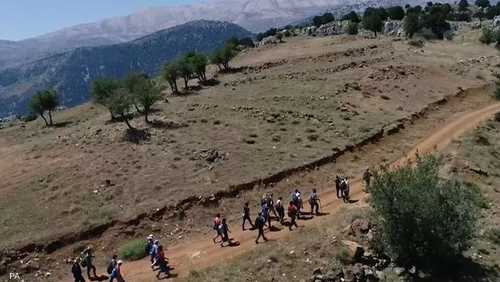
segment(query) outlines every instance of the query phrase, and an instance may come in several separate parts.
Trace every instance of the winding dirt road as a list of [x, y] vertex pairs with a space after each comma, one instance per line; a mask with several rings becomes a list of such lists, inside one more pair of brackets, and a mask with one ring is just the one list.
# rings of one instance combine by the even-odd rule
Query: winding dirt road
[[[192, 269], [199, 270], [231, 259], [255, 248], [255, 231], [248, 231], [244, 232], [234, 227], [231, 236], [240, 242], [240, 246], [222, 248], [212, 243], [211, 238], [203, 237], [198, 237], [174, 246], [169, 246], [166, 253], [175, 269], [174, 273], [181, 277], [186, 277]], [[500, 103], [495, 103], [481, 109], [467, 113], [449, 122], [444, 126], [429, 133], [429, 135], [418, 142], [418, 144], [403, 157], [393, 163], [392, 167], [396, 167], [414, 159], [416, 153], [425, 154], [440, 150], [469, 130], [474, 128], [500, 110]], [[145, 259], [124, 264], [123, 272], [128, 281], [157, 281], [149, 265], [149, 259]], [[343, 204], [336, 197], [332, 188], [321, 194], [322, 212], [333, 216]], [[362, 191], [361, 177], [358, 177], [352, 181], [352, 199], [362, 199], [365, 195]], [[295, 233], [284, 229], [276, 232], [268, 232], [266, 236], [271, 240], [281, 240]], [[306, 221], [298, 221], [301, 228], [317, 224], [326, 217], [320, 217]]]

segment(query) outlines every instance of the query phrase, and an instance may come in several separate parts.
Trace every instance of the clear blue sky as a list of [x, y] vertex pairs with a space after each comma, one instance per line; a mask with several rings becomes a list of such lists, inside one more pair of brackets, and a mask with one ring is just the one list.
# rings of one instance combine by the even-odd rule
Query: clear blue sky
[[65, 27], [81, 23], [91, 22], [110, 17], [126, 15], [138, 10], [149, 7], [158, 6], [184, 4], [194, 2], [193, 0], [0, 0], [0, 39], [11, 40], [17, 40], [39, 35]]

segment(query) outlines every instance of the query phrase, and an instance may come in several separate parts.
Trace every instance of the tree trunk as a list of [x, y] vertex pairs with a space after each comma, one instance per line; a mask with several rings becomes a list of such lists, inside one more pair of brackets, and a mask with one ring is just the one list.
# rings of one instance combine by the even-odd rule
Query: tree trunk
[[48, 112], [49, 118], [49, 125], [52, 126], [53, 126], [52, 111], [49, 110]]
[[144, 118], [146, 123], [149, 124], [150, 122], [149, 117], [150, 109], [149, 107], [145, 107], [143, 112]]
[[137, 112], [141, 114], [143, 114], [143, 110], [142, 112], [136, 104], [134, 104], [134, 106]]
[[130, 122], [129, 122], [128, 118], [125, 114], [121, 114], [121, 116], [124, 122], [125, 122], [129, 129], [134, 130], [135, 128], [131, 126]]
[[185, 77], [184, 78], [184, 82], [186, 91], [188, 88], [188, 84], [189, 78]]
[[47, 127], [49, 126], [49, 124], [43, 113], [40, 114], [41, 117], [44, 121]]

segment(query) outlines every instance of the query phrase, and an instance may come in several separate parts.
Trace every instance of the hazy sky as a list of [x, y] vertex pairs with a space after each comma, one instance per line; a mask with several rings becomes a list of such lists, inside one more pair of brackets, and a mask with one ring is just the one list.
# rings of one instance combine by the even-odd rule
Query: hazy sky
[[17, 40], [39, 35], [65, 27], [81, 23], [91, 22], [110, 17], [126, 15], [143, 8], [154, 6], [183, 4], [193, 2], [195, 0], [0, 0], [0, 39], [11, 40]]

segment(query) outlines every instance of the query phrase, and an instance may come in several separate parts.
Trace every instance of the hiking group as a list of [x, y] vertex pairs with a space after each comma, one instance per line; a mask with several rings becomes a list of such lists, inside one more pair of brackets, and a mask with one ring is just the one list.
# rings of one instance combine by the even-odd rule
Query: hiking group
[[[242, 230], [245, 231], [247, 224], [250, 225], [249, 230], [257, 230], [257, 236], [255, 242], [257, 245], [260, 239], [267, 241], [264, 231], [266, 225], [269, 230], [273, 230], [272, 221], [273, 218], [283, 226], [287, 226], [291, 230], [298, 227], [297, 222], [303, 216], [308, 214], [310, 218], [315, 215], [320, 215], [320, 210], [321, 202], [316, 189], [312, 189], [307, 200], [310, 207], [310, 212], [305, 212], [304, 209], [302, 195], [298, 188], [290, 195], [290, 200], [286, 208], [289, 221], [285, 218], [285, 207], [282, 197], [279, 197], [275, 203], [272, 193], [267, 193], [261, 198], [259, 211], [254, 221], [252, 221], [249, 204], [247, 201], [243, 206], [242, 221]], [[220, 213], [217, 213], [213, 221], [213, 228], [217, 235], [212, 239], [214, 243], [220, 243], [216, 240], [220, 238], [220, 242], [221, 247], [230, 246], [236, 246], [240, 243], [229, 236], [230, 231], [226, 218], [222, 217]], [[347, 177], [342, 177], [337, 175], [335, 178], [336, 194], [338, 199], [342, 199], [344, 203], [349, 203], [350, 184]], [[372, 174], [368, 168], [363, 172], [363, 177], [366, 187], [370, 186], [370, 181]]]
[[[83, 276], [81, 267], [86, 268], [87, 276], [90, 281], [100, 281], [109, 279], [109, 282], [117, 281], [118, 282], [125, 282], [121, 272], [122, 261], [118, 259], [118, 255], [113, 255], [107, 266], [107, 274], [110, 276], [98, 276], [96, 273], [96, 268], [94, 264], [94, 257], [92, 248], [89, 246], [84, 249], [77, 258], [74, 259], [71, 270], [75, 282], [85, 282], [86, 280]], [[157, 271], [156, 277], [160, 280], [163, 273], [165, 277], [169, 277], [171, 268], [168, 264], [168, 260], [164, 253], [164, 248], [157, 239], [156, 240], [152, 234], [146, 238], [145, 249], [145, 254], [149, 255], [152, 269], [153, 271]]]
[[[262, 198], [259, 204], [259, 211], [255, 219], [252, 221], [249, 202], [244, 203], [241, 229], [245, 232], [247, 224], [250, 226], [249, 230], [257, 230], [257, 236], [254, 243], [258, 244], [260, 239], [264, 241], [268, 241], [264, 232], [266, 225], [269, 230], [273, 230], [272, 220], [275, 220], [292, 231], [293, 227], [298, 228], [297, 221], [307, 215], [309, 219], [316, 215], [320, 215], [321, 202], [316, 189], [312, 189], [307, 200], [310, 207], [310, 212], [305, 212], [304, 210], [302, 194], [299, 189], [295, 189], [291, 194], [286, 210], [289, 221], [285, 216], [285, 204], [282, 197], [278, 197], [275, 203], [272, 193], [266, 193]], [[161, 280], [161, 274], [165, 274], [165, 277], [169, 277], [172, 269], [169, 265], [164, 253], [164, 248], [152, 234], [147, 237], [145, 251], [150, 257], [151, 267], [153, 271], [158, 271], [156, 277]], [[73, 262], [72, 271], [75, 282], [85, 282], [81, 267], [86, 268], [88, 279], [101, 281], [104, 280], [96, 275], [96, 268], [93, 263], [94, 255], [91, 247], [87, 247]], [[231, 232], [228, 225], [227, 219], [220, 214], [216, 214], [213, 223], [213, 228], [216, 232], [216, 236], [212, 239], [214, 243], [220, 243], [220, 247], [231, 246], [238, 246], [240, 243], [229, 236]], [[116, 281], [121, 282], [125, 281], [121, 272], [122, 261], [117, 259], [117, 255], [114, 255], [108, 265], [107, 270], [110, 282]], [[342, 199], [345, 203], [349, 203], [349, 181], [347, 177], [341, 177], [337, 175], [335, 179], [336, 195], [338, 199]], [[367, 188], [369, 187], [372, 174], [368, 168], [363, 174], [363, 180]], [[92, 272], [93, 278], [90, 277]]]
[[110, 282], [116, 281], [119, 282], [123, 282], [125, 281], [121, 273], [121, 267], [123, 263], [121, 260], [118, 260], [117, 255], [113, 255], [107, 267], [107, 272], [109, 275], [109, 277], [104, 276], [104, 277], [96, 275], [96, 268], [94, 264], [94, 257], [92, 248], [88, 245], [80, 254], [80, 256], [75, 258], [71, 270], [75, 282], [86, 282], [83, 276], [81, 267], [86, 268], [87, 276], [90, 281], [101, 281], [108, 278]]
[[158, 239], [154, 239], [154, 236], [151, 234], [147, 237], [145, 251], [150, 257], [151, 267], [153, 271], [158, 271], [156, 276], [159, 280], [162, 273], [167, 277], [169, 277], [171, 268], [168, 264], [168, 260], [165, 255], [163, 246]]

